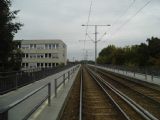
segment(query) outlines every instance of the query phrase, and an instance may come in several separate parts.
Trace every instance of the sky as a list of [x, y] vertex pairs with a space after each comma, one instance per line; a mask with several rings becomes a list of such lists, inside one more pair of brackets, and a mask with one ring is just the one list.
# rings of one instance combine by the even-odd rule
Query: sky
[[[88, 37], [85, 37], [86, 33], [86, 27], [81, 24], [96, 25], [112, 25], [110, 26], [97, 26], [97, 39], [99, 40], [98, 45], [98, 53], [105, 47], [112, 44], [118, 47], [123, 47], [125, 46], [139, 44], [146, 41], [147, 38], [156, 37], [160, 37], [160, 0], [12, 0], [12, 10], [20, 10], [15, 21], [23, 23], [24, 25], [21, 29], [15, 36], [14, 40], [18, 40], [25, 39], [23, 40], [46, 39], [61, 39], [66, 43], [67, 47], [67, 56], [71, 61], [76, 60], [89, 59], [94, 60], [95, 43], [91, 40], [95, 40], [95, 29], [93, 26], [89, 26], [87, 30]], [[88, 22], [89, 10], [91, 2], [92, 1], [90, 16]]]

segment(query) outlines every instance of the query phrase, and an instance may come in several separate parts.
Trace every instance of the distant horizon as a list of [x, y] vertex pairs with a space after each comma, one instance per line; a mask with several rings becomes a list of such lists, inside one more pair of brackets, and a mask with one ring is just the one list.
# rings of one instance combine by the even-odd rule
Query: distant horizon
[[[75, 0], [62, 1], [54, 0], [48, 0], [44, 1], [34, 0], [26, 0], [28, 1], [23, 0], [19, 1], [13, 0], [12, 3], [12, 10], [20, 10], [15, 21], [25, 24], [17, 34], [15, 34], [14, 40], [19, 40], [24, 39], [28, 40], [33, 39], [49, 39], [58, 38], [67, 44], [68, 58], [73, 60], [73, 57], [78, 60], [83, 60], [84, 56], [84, 49], [88, 51], [88, 59], [94, 60], [94, 44], [89, 41], [83, 42], [79, 42], [79, 40], [85, 40], [86, 28], [81, 24], [87, 24], [87, 21], [89, 13], [89, 8], [91, 0], [81, 0], [83, 1]], [[102, 0], [100, 1], [93, 1], [89, 22], [88, 24], [109, 24], [112, 26], [106, 27], [98, 27], [98, 39], [102, 38], [102, 41], [98, 43], [98, 53], [105, 47], [111, 44], [122, 47], [129, 45], [139, 44], [146, 41], [147, 38], [156, 37], [160, 37], [159, 31], [160, 25], [159, 18], [160, 20], [160, 1], [156, 0], [150, 2], [145, 0], [137, 1], [139, 0], [120, 0], [122, 1], [116, 0]], [[88, 27], [87, 33], [94, 41], [95, 37], [94, 34], [95, 30], [94, 27]], [[90, 40], [90, 38], [86, 36], [86, 40]], [[103, 34], [106, 33], [106, 35]]]

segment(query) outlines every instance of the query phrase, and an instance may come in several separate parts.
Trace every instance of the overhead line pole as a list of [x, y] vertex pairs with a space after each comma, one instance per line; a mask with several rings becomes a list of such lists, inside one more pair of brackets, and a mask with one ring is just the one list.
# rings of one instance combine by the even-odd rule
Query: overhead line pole
[[[84, 25], [84, 24], [81, 26], [94, 26], [95, 28], [95, 42], [94, 40], [95, 46], [95, 67], [97, 64], [97, 59], [96, 61], [97, 55], [97, 41], [98, 43], [97, 36], [98, 32], [97, 31], [97, 27], [100, 26], [112, 26], [110, 25]], [[96, 70], [96, 69], [95, 68], [95, 70]]]

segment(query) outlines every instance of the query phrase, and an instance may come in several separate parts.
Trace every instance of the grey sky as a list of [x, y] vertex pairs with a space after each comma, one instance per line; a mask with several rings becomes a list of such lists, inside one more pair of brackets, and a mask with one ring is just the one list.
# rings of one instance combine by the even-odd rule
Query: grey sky
[[[17, 21], [19, 21], [24, 24], [21, 31], [19, 31], [16, 35], [14, 39], [61, 39], [67, 44], [68, 50], [68, 58], [73, 61], [73, 57], [78, 60], [83, 59], [83, 53], [84, 43], [78, 40], [85, 40], [85, 27], [80, 26], [83, 24], [86, 24], [91, 0], [13, 0], [12, 9], [17, 11], [17, 9], [21, 10], [18, 15]], [[146, 39], [152, 37], [150, 36], [160, 37], [160, 31], [159, 33], [160, 23], [160, 0], [154, 0], [149, 4], [138, 14], [129, 22], [127, 24], [117, 31], [118, 27], [137, 12], [146, 2], [151, 0], [136, 0], [132, 7], [126, 12], [125, 12], [129, 6], [134, 0], [93, 0], [92, 9], [90, 20], [89, 24], [111, 24], [111, 27], [98, 27], [98, 35], [99, 39], [106, 31], [107, 35], [103, 37], [102, 41], [98, 43], [98, 51], [110, 44], [114, 44], [117, 46], [123, 46], [142, 43], [146, 41]], [[94, 44], [88, 40], [85, 44], [85, 46], [88, 51], [89, 59], [94, 59]], [[88, 30], [89, 35], [94, 39], [94, 27], [89, 27]]]

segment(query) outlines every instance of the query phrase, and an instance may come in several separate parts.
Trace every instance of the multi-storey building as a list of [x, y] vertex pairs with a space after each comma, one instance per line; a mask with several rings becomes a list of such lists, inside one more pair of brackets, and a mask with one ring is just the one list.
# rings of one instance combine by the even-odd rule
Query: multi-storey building
[[53, 67], [62, 64], [66, 65], [67, 61], [67, 47], [65, 43], [61, 40], [22, 40], [21, 43], [21, 47], [20, 45], [21, 50], [24, 54], [23, 55], [22, 63], [23, 69], [34, 68], [44, 68]]

